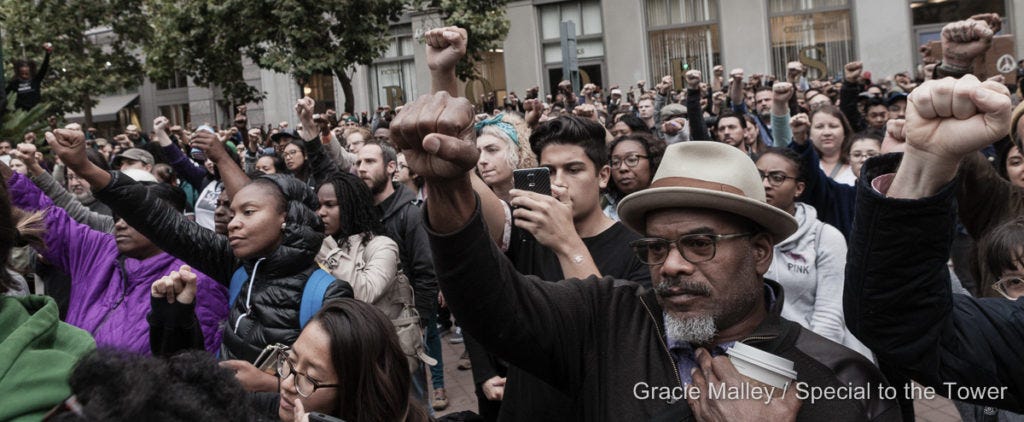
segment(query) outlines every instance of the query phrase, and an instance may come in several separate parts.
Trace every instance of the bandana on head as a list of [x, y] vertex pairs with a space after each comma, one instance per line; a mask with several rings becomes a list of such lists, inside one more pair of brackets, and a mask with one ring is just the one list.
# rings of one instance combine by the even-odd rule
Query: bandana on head
[[493, 125], [504, 132], [517, 146], [519, 145], [517, 132], [513, 126], [506, 122], [502, 121], [503, 113], [501, 113], [491, 118], [478, 122], [473, 126], [478, 134], [484, 127]]

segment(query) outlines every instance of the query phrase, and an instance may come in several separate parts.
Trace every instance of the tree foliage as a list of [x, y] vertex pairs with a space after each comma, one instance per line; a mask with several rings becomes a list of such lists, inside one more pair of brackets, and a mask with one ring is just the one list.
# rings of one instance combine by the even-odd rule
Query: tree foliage
[[[41, 64], [44, 54], [42, 43], [51, 42], [54, 46], [49, 73], [43, 83], [42, 95], [44, 100], [52, 104], [52, 111], [56, 113], [70, 112], [93, 106], [99, 96], [139, 86], [143, 72], [141, 63], [133, 52], [137, 41], [143, 38], [147, 28], [142, 10], [142, 0], [0, 0], [0, 12], [5, 17], [3, 38], [5, 58], [9, 63], [19, 59], [29, 59]], [[117, 37], [103, 35], [104, 28], [111, 28]]]
[[257, 20], [264, 11], [257, 7], [250, 7], [242, 2], [207, 0], [148, 0], [148, 11], [151, 33], [143, 47], [146, 57], [146, 71], [151, 80], [169, 80], [178, 72], [191, 77], [196, 85], [219, 88], [226, 99], [235, 104], [260, 101], [266, 95], [244, 81], [242, 52], [260, 40], [252, 33], [261, 22]]
[[446, 26], [458, 26], [466, 29], [469, 37], [466, 57], [456, 65], [456, 75], [463, 80], [477, 79], [480, 75], [475, 65], [484, 59], [483, 53], [500, 48], [509, 31], [509, 22], [506, 17], [505, 10], [506, 0], [434, 0], [433, 6], [438, 8]]

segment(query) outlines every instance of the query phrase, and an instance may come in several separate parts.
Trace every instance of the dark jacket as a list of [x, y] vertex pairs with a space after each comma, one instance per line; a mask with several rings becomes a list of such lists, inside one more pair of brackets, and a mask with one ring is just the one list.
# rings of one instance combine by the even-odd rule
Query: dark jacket
[[[266, 345], [275, 343], [292, 344], [299, 335], [299, 307], [305, 283], [316, 268], [315, 259], [324, 235], [303, 224], [298, 224], [290, 204], [283, 242], [269, 257], [243, 261], [235, 257], [227, 239], [188, 220], [181, 214], [168, 207], [159, 205], [156, 198], [148, 196], [143, 186], [118, 173], [113, 173], [112, 182], [94, 195], [106, 203], [130, 225], [151, 240], [159, 247], [224, 285], [229, 287], [232, 274], [240, 267], [244, 267], [251, 280], [244, 283], [240, 293], [229, 311], [228, 324], [224, 331], [221, 358], [253, 361]], [[354, 296], [348, 282], [334, 281], [325, 294], [325, 300]], [[252, 298], [249, 302], [250, 282], [254, 283], [251, 289]], [[252, 306], [247, 314], [246, 301]]]
[[415, 305], [424, 327], [427, 319], [436, 311], [438, 288], [431, 251], [420, 208], [416, 204], [416, 195], [402, 184], [393, 182], [395, 192], [381, 204], [382, 219], [388, 236], [397, 242], [403, 271], [408, 277], [415, 292]]
[[1019, 360], [1024, 350], [1024, 302], [993, 298], [977, 299], [966, 295], [952, 294], [947, 263], [955, 227], [955, 182], [948, 184], [932, 197], [915, 200], [888, 199], [869, 185], [876, 176], [894, 171], [899, 155], [893, 154], [871, 159], [866, 163], [857, 187], [859, 191], [855, 229], [850, 239], [844, 303], [846, 322], [851, 332], [875, 352], [879, 360], [896, 367], [919, 383], [945, 395], [948, 382], [955, 383], [954, 387], [1008, 387], [1003, 394], [988, 396], [995, 399], [969, 399], [963, 396], [955, 397], [967, 402], [993, 406], [1019, 413], [1024, 411], [1024, 368]]
[[[577, 420], [645, 420], [676, 411], [668, 420], [693, 420], [685, 400], [638, 399], [635, 390], [644, 386], [682, 387], [675, 362], [666, 345], [663, 314], [653, 292], [636, 284], [605, 278], [571, 279], [553, 283], [519, 274], [492, 242], [478, 210], [467, 226], [450, 235], [431, 234], [430, 239], [441, 286], [451, 310], [464, 329], [491, 351], [570, 396]], [[782, 288], [776, 283], [766, 280], [779, 295], [771, 314], [744, 342], [794, 361], [799, 380], [813, 386], [879, 385], [886, 383], [876, 368], [859, 354], [827, 340], [779, 316]], [[869, 400], [804, 402], [798, 419], [804, 421], [899, 420], [898, 407], [894, 401], [883, 401], [874, 396]]]
[[820, 220], [837, 228], [848, 240], [853, 225], [857, 189], [853, 186], [837, 182], [826, 175], [820, 168], [819, 156], [809, 141], [802, 145], [792, 142], [788, 147], [801, 154], [806, 172], [805, 189], [797, 200], [814, 207], [818, 214]]

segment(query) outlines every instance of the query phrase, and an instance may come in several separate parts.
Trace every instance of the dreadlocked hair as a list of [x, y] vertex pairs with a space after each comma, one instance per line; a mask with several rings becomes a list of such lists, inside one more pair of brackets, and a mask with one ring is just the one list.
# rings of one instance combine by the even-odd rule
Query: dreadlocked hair
[[351, 173], [339, 172], [333, 177], [325, 181], [320, 187], [329, 184], [333, 187], [339, 210], [339, 228], [337, 233], [329, 234], [335, 238], [343, 248], [349, 248], [348, 239], [352, 235], [364, 233], [368, 234], [361, 239], [364, 247], [374, 236], [386, 234], [385, 229], [381, 220], [380, 211], [373, 203], [373, 198], [369, 188], [361, 179]]

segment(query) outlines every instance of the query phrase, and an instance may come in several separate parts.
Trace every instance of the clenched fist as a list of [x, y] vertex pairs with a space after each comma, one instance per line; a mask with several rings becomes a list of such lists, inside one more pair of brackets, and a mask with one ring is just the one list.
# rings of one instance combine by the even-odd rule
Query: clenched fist
[[442, 181], [465, 177], [468, 171], [475, 167], [479, 154], [474, 141], [476, 137], [472, 126], [474, 117], [472, 104], [465, 98], [453, 98], [446, 92], [442, 91], [431, 95], [425, 95], [405, 106], [390, 124], [391, 138], [406, 156], [410, 168], [428, 180]]
[[424, 40], [427, 46], [427, 63], [431, 71], [437, 71], [446, 72], [454, 70], [455, 66], [460, 59], [465, 56], [468, 36], [467, 35], [467, 30], [454, 26], [430, 30], [424, 34]]
[[978, 150], [1005, 136], [1009, 132], [1011, 105], [1008, 89], [1003, 85], [992, 81], [981, 82], [971, 74], [959, 79], [947, 78], [925, 82], [910, 94], [908, 101], [904, 131], [906, 136], [907, 147], [955, 162], [967, 154]]

